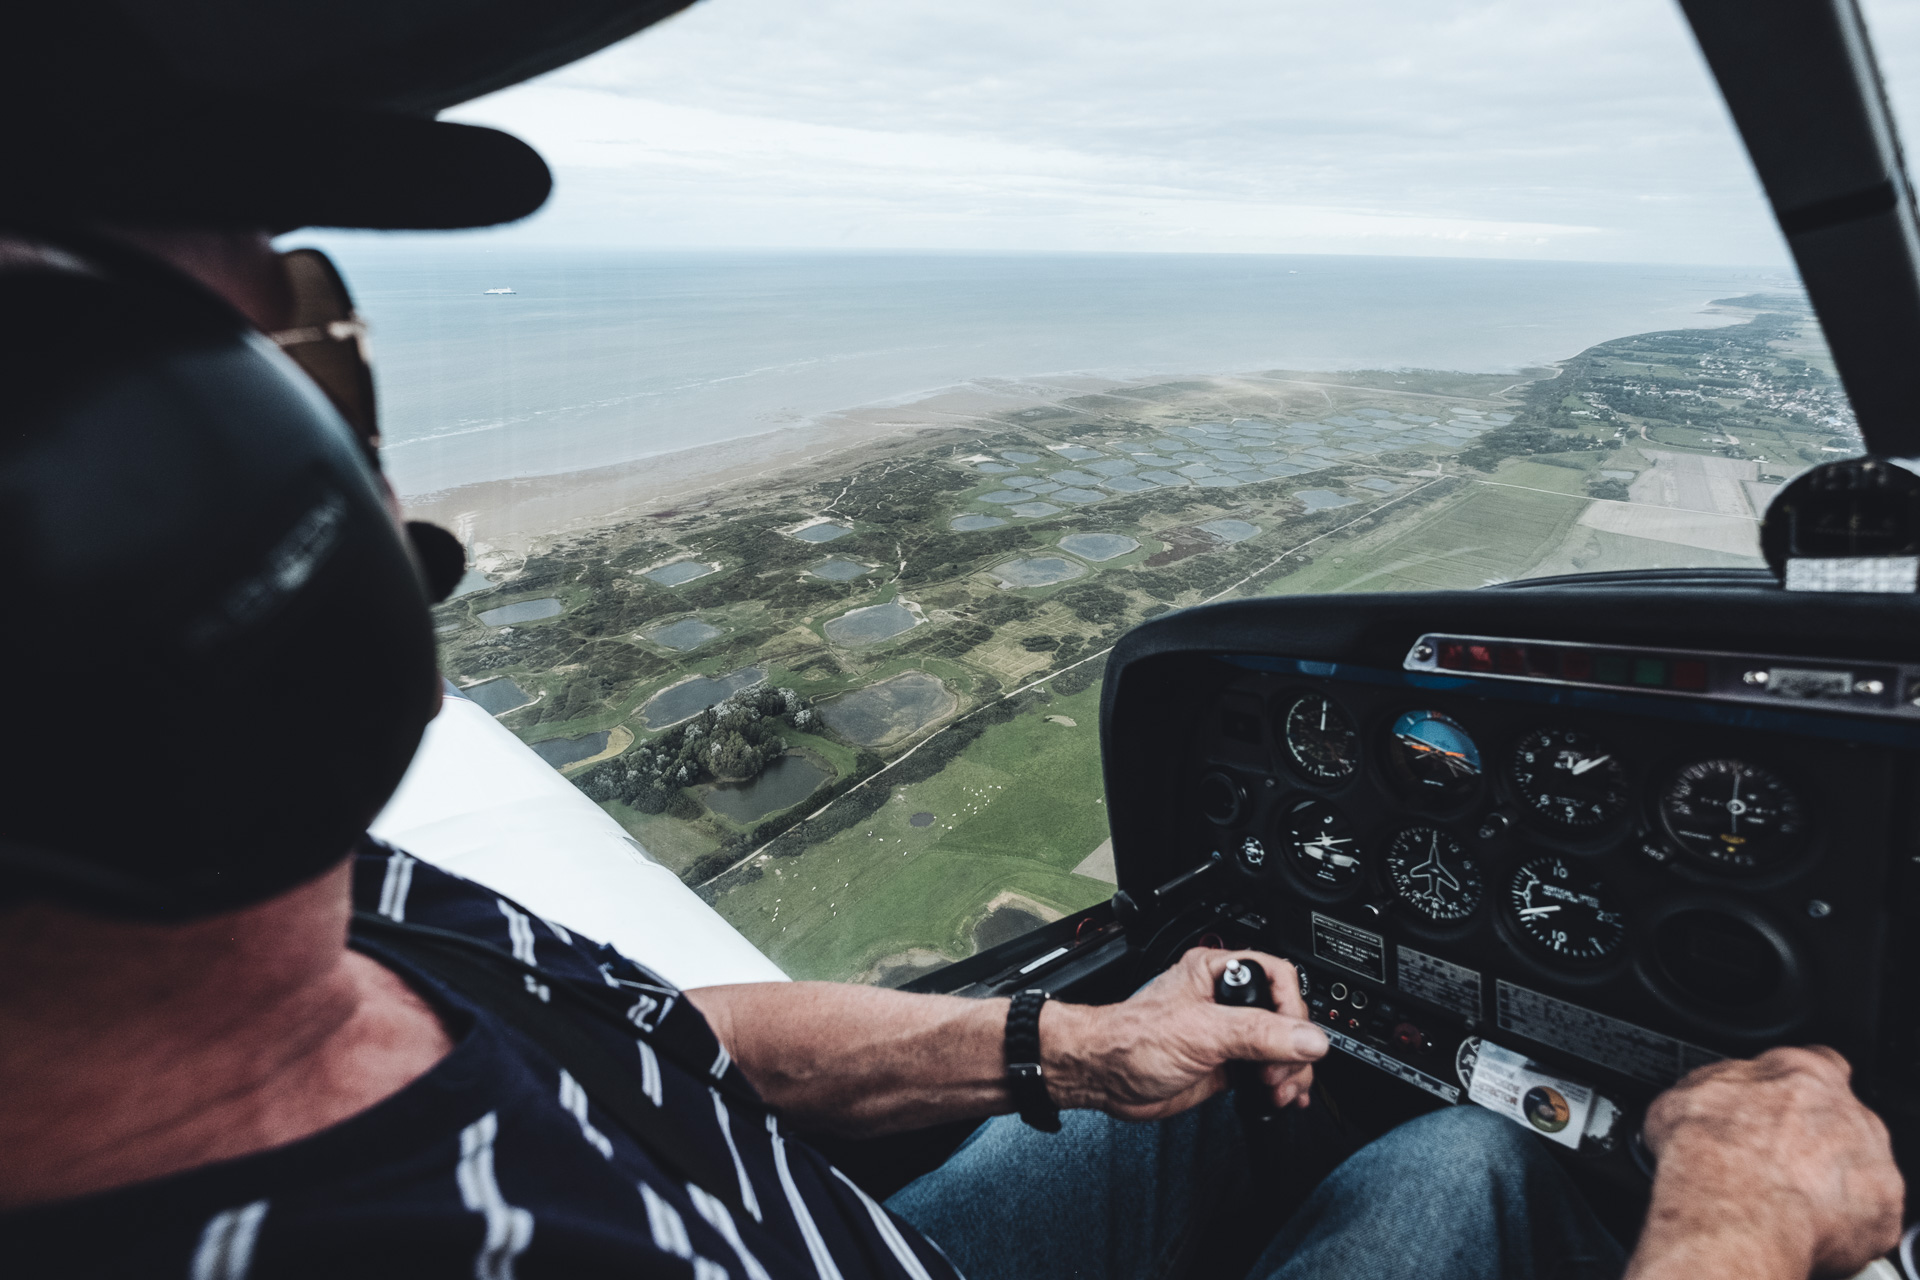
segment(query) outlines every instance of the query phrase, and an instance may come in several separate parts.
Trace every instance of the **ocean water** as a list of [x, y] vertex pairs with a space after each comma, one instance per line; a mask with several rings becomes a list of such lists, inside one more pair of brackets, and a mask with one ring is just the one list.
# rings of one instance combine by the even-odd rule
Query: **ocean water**
[[371, 323], [389, 471], [402, 494], [417, 495], [480, 481], [567, 472], [799, 425], [837, 409], [907, 400], [969, 381], [1080, 372], [1118, 377], [1293, 369], [1406, 368], [1515, 372], [1631, 332], [1726, 323], [1699, 310], [1714, 298], [1793, 285], [1781, 271], [1444, 259], [1203, 255], [1007, 255], [539, 250], [357, 238], [328, 244]]

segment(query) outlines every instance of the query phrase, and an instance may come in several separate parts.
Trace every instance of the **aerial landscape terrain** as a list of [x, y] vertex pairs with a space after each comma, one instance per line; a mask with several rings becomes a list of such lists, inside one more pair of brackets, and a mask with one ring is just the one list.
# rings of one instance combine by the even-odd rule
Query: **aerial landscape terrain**
[[1757, 564], [1757, 518], [1780, 481], [1820, 460], [1858, 451], [1858, 437], [1815, 326], [1798, 299], [1765, 295], [1716, 303], [1733, 325], [1626, 336], [1522, 376], [1421, 371], [1272, 372], [1113, 384], [848, 450], [719, 491], [483, 556], [467, 590], [436, 611], [447, 677], [574, 782], [792, 976], [897, 983], [1111, 895], [1114, 875], [1099, 773], [1098, 700], [1104, 653], [1125, 630], [1150, 616], [1234, 595], [1475, 587], [1525, 576], [1625, 568]]

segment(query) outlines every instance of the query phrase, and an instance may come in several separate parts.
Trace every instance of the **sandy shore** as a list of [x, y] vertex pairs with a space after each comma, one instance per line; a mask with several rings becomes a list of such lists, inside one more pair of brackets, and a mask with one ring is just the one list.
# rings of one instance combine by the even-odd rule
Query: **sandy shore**
[[680, 450], [607, 467], [528, 478], [487, 482], [404, 498], [407, 515], [451, 528], [469, 547], [482, 570], [510, 565], [538, 542], [657, 511], [703, 504], [720, 494], [775, 481], [791, 481], [804, 469], [845, 469], [867, 460], [940, 442], [943, 436], [958, 442], [998, 428], [994, 416], [1073, 395], [1108, 389], [1118, 384], [1093, 378], [1066, 377], [1048, 380], [984, 380], [941, 391], [909, 403], [868, 406], [825, 415], [806, 425]]

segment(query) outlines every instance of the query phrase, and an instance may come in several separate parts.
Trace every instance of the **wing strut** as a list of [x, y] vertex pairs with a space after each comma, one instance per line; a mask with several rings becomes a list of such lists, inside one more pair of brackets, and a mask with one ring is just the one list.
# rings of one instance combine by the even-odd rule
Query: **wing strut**
[[1680, 0], [1731, 111], [1799, 268], [1870, 452], [1898, 456], [1920, 455], [1920, 247], [1913, 192], [1866, 31], [1854, 0]]

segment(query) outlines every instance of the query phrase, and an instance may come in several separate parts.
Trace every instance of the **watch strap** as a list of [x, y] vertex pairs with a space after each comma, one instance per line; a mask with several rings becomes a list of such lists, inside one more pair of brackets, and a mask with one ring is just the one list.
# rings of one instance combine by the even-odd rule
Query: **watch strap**
[[1014, 994], [1009, 1005], [1005, 1036], [1005, 1062], [1010, 1096], [1023, 1121], [1033, 1128], [1051, 1133], [1061, 1129], [1059, 1113], [1048, 1091], [1041, 1062], [1039, 1023], [1041, 1009], [1050, 997], [1045, 990], [1029, 989]]

